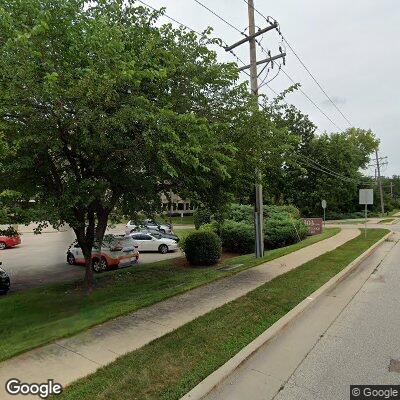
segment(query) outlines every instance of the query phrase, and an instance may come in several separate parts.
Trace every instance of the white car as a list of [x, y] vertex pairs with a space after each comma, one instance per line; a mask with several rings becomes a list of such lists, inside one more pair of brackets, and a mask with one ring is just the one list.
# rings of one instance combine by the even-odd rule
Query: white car
[[[93, 270], [98, 273], [110, 269], [127, 267], [138, 263], [139, 257], [138, 245], [131, 238], [122, 236], [110, 235], [105, 235], [100, 252], [98, 246], [94, 245], [92, 253], [92, 257], [93, 261], [92, 266]], [[70, 245], [67, 252], [67, 264], [74, 265], [85, 264], [85, 259], [82, 250], [76, 241]]]
[[155, 220], [146, 219], [142, 221], [132, 221], [134, 220], [129, 221], [126, 225], [126, 234], [129, 235], [130, 233], [137, 232], [141, 231], [142, 228], [152, 229], [156, 229], [162, 233], [172, 233], [172, 226], [169, 224], [158, 224]]
[[138, 246], [139, 251], [143, 252], [144, 251], [159, 252], [165, 254], [170, 251], [174, 251], [178, 250], [178, 244], [176, 240], [165, 238], [158, 238], [148, 233], [142, 232], [133, 232], [128, 235]]

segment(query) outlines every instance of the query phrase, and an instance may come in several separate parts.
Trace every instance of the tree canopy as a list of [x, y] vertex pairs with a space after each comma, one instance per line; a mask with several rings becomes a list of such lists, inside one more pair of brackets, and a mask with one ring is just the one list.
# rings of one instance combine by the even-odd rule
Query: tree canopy
[[259, 147], [257, 142], [237, 138], [237, 125], [241, 116], [250, 114], [251, 102], [246, 86], [239, 84], [236, 64], [218, 63], [215, 53], [206, 46], [214, 42], [206, 31], [200, 39], [193, 33], [167, 25], [157, 26], [159, 13], [135, 5], [134, 1], [108, 0], [93, 2], [82, 0], [23, 0], [2, 3], [0, 10], [0, 153], [1, 168], [0, 186], [18, 192], [24, 201], [33, 200], [44, 218], [55, 226], [66, 222], [72, 227], [89, 263], [95, 232], [99, 241], [104, 234], [110, 213], [117, 205], [125, 213], [160, 210], [160, 192], [171, 190], [204, 203], [223, 203], [230, 198], [233, 173], [242, 162], [235, 157], [246, 153], [248, 165], [253, 165]]

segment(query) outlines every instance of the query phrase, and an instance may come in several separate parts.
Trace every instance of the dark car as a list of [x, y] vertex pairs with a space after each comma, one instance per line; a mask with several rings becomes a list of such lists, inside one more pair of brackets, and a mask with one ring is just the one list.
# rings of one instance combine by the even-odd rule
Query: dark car
[[[5, 294], [9, 291], [10, 287], [10, 279], [6, 271], [4, 271], [1, 267], [0, 269], [0, 296], [1, 294]], [[0, 267], [2, 265], [1, 261], [0, 263]]]

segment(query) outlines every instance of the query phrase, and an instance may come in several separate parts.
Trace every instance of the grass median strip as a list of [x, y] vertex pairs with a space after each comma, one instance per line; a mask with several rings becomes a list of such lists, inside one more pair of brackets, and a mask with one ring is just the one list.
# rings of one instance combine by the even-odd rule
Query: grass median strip
[[250, 293], [215, 310], [150, 343], [142, 348], [118, 359], [109, 365], [100, 369], [95, 373], [69, 386], [59, 398], [65, 400], [106, 399], [111, 400], [130, 399], [151, 400], [169, 400], [178, 399], [227, 361], [289, 311], [339, 272], [390, 231], [384, 229], [368, 230], [367, 238], [361, 235], [338, 248], [315, 259], [263, 285]]
[[378, 222], [380, 224], [386, 224], [391, 223], [396, 220], [394, 219], [396, 218], [387, 218], [385, 219], [384, 219]]
[[0, 300], [0, 332], [4, 332], [0, 342], [0, 361], [63, 337], [67, 337], [116, 317], [124, 315], [194, 288], [295, 251], [337, 234], [341, 229], [327, 229], [322, 235], [314, 236], [294, 245], [270, 251], [263, 259], [255, 259], [253, 255], [235, 257], [225, 261], [222, 265], [240, 263], [241, 267], [231, 271], [217, 270], [220, 266], [208, 268], [190, 268], [183, 266], [179, 259], [141, 265], [129, 269], [102, 274], [96, 277], [96, 289], [89, 298], [80, 283], [59, 284], [14, 294]]

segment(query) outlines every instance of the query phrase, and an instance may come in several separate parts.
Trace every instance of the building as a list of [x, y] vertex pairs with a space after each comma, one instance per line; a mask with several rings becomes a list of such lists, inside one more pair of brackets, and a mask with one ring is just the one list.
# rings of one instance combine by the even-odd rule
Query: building
[[191, 203], [189, 199], [183, 199], [177, 195], [171, 193], [171, 204], [167, 197], [163, 193], [161, 196], [161, 200], [166, 214], [177, 215], [192, 215], [194, 211], [194, 208]]

